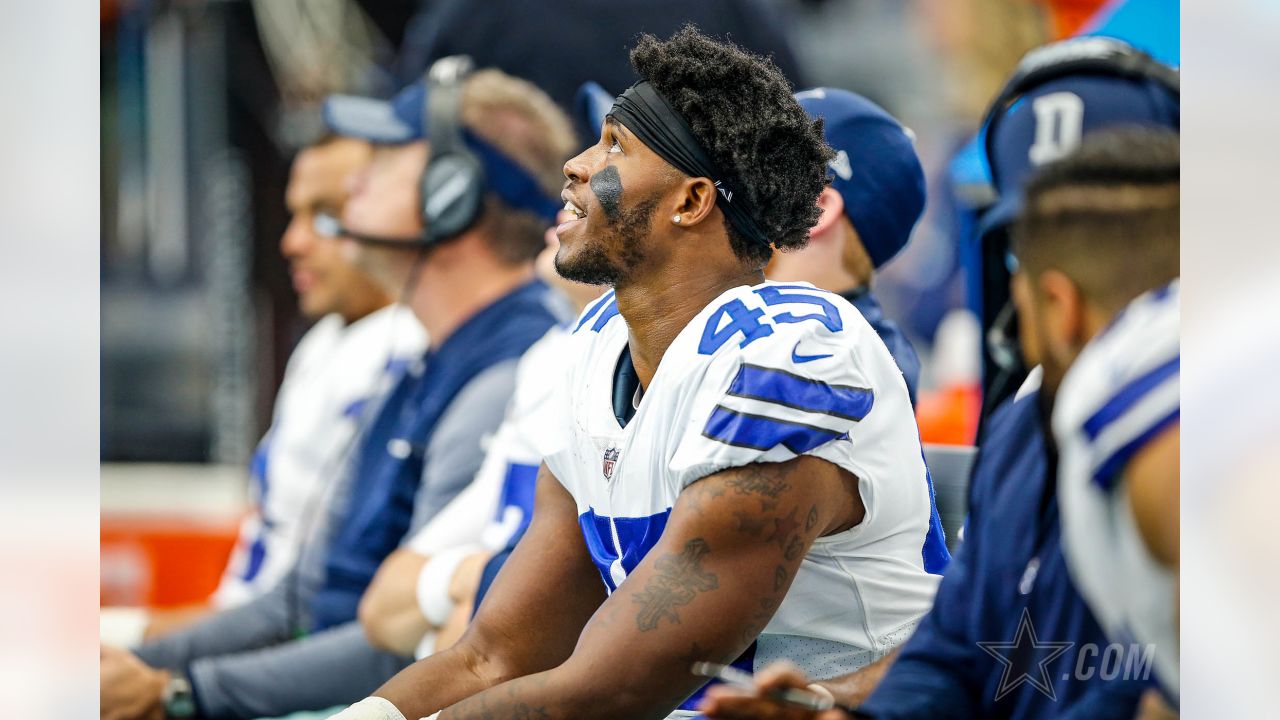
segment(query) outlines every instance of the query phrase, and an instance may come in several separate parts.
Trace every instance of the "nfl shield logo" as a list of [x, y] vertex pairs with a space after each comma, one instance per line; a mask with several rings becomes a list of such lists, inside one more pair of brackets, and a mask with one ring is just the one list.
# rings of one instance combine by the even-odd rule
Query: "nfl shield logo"
[[616, 448], [610, 448], [604, 451], [603, 456], [602, 468], [604, 476], [606, 480], [611, 480], [619, 455], [619, 450]]

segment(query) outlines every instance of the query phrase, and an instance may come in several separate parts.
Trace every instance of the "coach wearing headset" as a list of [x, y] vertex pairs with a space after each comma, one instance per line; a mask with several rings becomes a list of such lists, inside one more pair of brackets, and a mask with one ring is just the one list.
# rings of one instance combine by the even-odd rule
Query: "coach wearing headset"
[[103, 688], [103, 718], [157, 717], [256, 718], [324, 708], [361, 699], [412, 660], [372, 649], [355, 621], [358, 601], [382, 560], [472, 481], [483, 459], [482, 438], [496, 430], [513, 390], [517, 359], [560, 318], [557, 303], [547, 286], [534, 278], [532, 262], [544, 245], [543, 231], [554, 217], [562, 163], [574, 148], [569, 121], [540, 89], [491, 69], [468, 75], [469, 60], [453, 57], [436, 62], [425, 82], [408, 87], [389, 103], [350, 97], [331, 97], [325, 108], [325, 122], [339, 135], [364, 138], [376, 144], [371, 164], [358, 178], [341, 218], [320, 217], [317, 228], [344, 239], [346, 252], [389, 291], [402, 298], [430, 335], [432, 348], [407, 370], [374, 413], [331, 490], [335, 493], [293, 572], [263, 598], [141, 647], [136, 655], [145, 664], [118, 681], [129, 688]]

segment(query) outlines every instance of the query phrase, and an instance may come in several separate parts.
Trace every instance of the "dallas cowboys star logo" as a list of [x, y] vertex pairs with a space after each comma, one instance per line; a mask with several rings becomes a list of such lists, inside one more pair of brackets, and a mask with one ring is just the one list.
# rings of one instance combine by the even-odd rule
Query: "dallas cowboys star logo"
[[[977, 642], [981, 649], [1003, 665], [1003, 672], [994, 700], [998, 701], [1024, 683], [1030, 683], [1035, 689], [1056, 703], [1056, 694], [1046, 665], [1072, 648], [1075, 642], [1040, 642], [1037, 637], [1028, 610], [1024, 608], [1013, 642]], [[1035, 677], [1026, 670], [1032, 665], [1028, 660], [1041, 654], [1045, 650], [1041, 659], [1035, 663], [1039, 677]], [[1013, 678], [1015, 666], [1022, 667]]]

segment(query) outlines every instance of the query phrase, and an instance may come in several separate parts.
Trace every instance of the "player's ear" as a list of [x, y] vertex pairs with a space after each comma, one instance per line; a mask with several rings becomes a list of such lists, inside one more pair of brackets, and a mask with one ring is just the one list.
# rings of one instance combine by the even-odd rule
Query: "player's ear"
[[836, 226], [844, 215], [844, 206], [843, 199], [839, 192], [827, 185], [820, 194], [817, 203], [822, 213], [817, 223], [811, 228], [810, 233], [811, 240], [817, 241], [828, 236], [829, 231]]
[[705, 221], [715, 207], [717, 195], [715, 186], [706, 178], [686, 178], [677, 188], [676, 201], [672, 207], [670, 221], [681, 227], [692, 227]]
[[1039, 312], [1034, 302], [1031, 280], [1027, 272], [1021, 271], [1013, 274], [1010, 280], [1010, 297], [1015, 307], [1018, 325], [1018, 335], [1023, 359], [1028, 368], [1042, 363], [1041, 331], [1039, 327]]
[[1044, 342], [1047, 350], [1063, 361], [1068, 362], [1083, 344], [1085, 313], [1083, 296], [1074, 281], [1061, 271], [1050, 269], [1040, 274], [1037, 281], [1044, 320], [1045, 337]]

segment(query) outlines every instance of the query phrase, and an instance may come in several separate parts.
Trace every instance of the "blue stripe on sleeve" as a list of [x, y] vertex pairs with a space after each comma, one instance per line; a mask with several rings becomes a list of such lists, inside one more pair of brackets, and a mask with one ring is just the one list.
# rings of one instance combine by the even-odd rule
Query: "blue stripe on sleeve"
[[1138, 451], [1157, 435], [1179, 419], [1180, 415], [1180, 407], [1175, 407], [1172, 411], [1153, 424], [1147, 430], [1118, 449], [1097, 466], [1092, 477], [1093, 482], [1104, 491], [1110, 491], [1115, 485], [1121, 471]]
[[731, 445], [766, 451], [781, 445], [797, 455], [802, 454], [828, 442], [841, 438], [844, 434], [822, 428], [755, 415], [737, 412], [718, 405], [709, 418], [703, 431], [705, 437]]
[[1094, 440], [1110, 425], [1171, 376], [1178, 374], [1180, 367], [1180, 355], [1176, 355], [1171, 359], [1133, 380], [1116, 392], [1106, 404], [1084, 422], [1083, 431], [1090, 441]]
[[727, 393], [733, 396], [770, 402], [796, 409], [857, 421], [865, 417], [871, 411], [874, 401], [874, 394], [870, 389], [833, 385], [779, 370], [748, 364], [742, 364]]

